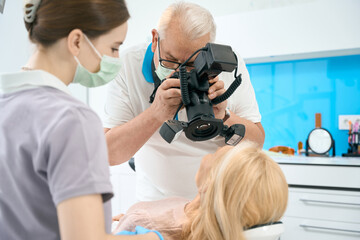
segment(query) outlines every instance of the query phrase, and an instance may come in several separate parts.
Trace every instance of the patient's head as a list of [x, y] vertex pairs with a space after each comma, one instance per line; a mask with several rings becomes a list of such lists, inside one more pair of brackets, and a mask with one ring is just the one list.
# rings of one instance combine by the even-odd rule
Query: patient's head
[[201, 192], [201, 188], [208, 177], [211, 169], [219, 162], [223, 159], [224, 155], [230, 151], [233, 147], [234, 146], [225, 146], [221, 148], [220, 148], [214, 153], [205, 155], [202, 160], [200, 166], [198, 170], [195, 178], [196, 184], [199, 190]]
[[215, 153], [204, 158], [196, 178], [201, 194], [201, 202], [199, 208], [190, 217], [189, 224], [184, 226], [184, 232], [185, 239], [232, 240], [243, 239], [243, 228], [245, 229], [255, 225], [269, 223], [278, 221], [284, 213], [286, 208], [288, 195], [288, 187], [284, 176], [279, 166], [275, 162], [253, 143], [248, 142], [244, 142], [235, 147], [225, 147], [220, 149]]

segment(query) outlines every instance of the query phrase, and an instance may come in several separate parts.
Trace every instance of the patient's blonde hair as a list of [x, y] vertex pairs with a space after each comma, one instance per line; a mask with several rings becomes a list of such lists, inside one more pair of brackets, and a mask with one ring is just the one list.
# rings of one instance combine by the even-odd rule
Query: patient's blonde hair
[[248, 228], [255, 225], [270, 223], [278, 221], [282, 216], [286, 210], [288, 195], [288, 187], [284, 176], [279, 166], [267, 155], [253, 143], [245, 142], [233, 148], [221, 155], [216, 159], [205, 184], [206, 191], [201, 196], [201, 200], [200, 204], [196, 209], [192, 209], [188, 222], [184, 224], [183, 231], [183, 239], [192, 240], [241, 240], [245, 239], [243, 235], [243, 228]]

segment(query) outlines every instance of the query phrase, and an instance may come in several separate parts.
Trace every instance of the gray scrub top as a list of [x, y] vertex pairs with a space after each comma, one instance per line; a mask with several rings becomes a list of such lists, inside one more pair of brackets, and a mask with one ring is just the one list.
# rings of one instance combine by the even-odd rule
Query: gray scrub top
[[101, 122], [96, 113], [83, 103], [66, 93], [66, 85], [54, 76], [42, 71], [34, 71], [0, 75], [0, 239], [60, 239], [56, 206], [63, 201], [78, 196], [93, 194], [102, 194], [104, 204], [107, 232], [111, 231], [111, 207], [109, 199], [113, 196], [109, 175], [108, 159], [106, 143]]

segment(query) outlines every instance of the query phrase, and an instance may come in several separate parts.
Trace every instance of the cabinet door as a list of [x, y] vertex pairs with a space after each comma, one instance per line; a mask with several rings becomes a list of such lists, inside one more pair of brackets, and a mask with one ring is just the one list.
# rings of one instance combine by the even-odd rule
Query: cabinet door
[[285, 216], [294, 217], [300, 217], [312, 219], [317, 219], [347, 222], [360, 223], [360, 194], [355, 192], [341, 191], [311, 190], [309, 189], [289, 189], [289, 204]]
[[291, 217], [283, 217], [282, 221], [285, 227], [285, 232], [281, 235], [281, 240], [360, 240], [360, 224], [333, 221], [315, 220], [301, 218]]

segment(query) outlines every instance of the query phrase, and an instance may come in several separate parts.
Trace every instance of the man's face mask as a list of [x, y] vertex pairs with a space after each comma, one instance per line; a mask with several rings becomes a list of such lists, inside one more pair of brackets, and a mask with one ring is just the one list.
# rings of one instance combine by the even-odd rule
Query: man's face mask
[[73, 83], [79, 83], [86, 87], [97, 87], [105, 84], [113, 80], [118, 73], [121, 67], [120, 59], [104, 55], [102, 56], [87, 37], [88, 36], [84, 35], [86, 40], [87, 40], [91, 47], [99, 57], [101, 59], [100, 66], [100, 70], [95, 73], [90, 72], [84, 67], [81, 64], [77, 57], [75, 55], [74, 57], [78, 64], [73, 80]]
[[168, 76], [175, 70], [171, 69], [170, 69], [163, 67], [160, 63], [159, 61], [158, 67], [155, 71], [155, 72], [159, 78], [161, 80], [165, 79]]
[[158, 49], [158, 57], [159, 61], [157, 69], [155, 71], [156, 74], [160, 80], [163, 80], [168, 76], [174, 71], [174, 69], [163, 67], [160, 60], [161, 59], [160, 52], [160, 37], [158, 37], [157, 47]]

